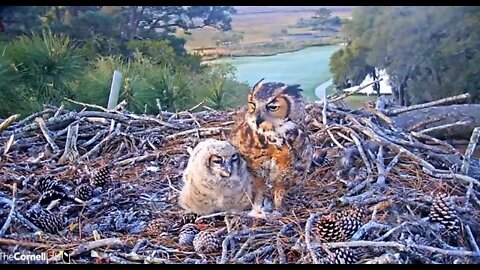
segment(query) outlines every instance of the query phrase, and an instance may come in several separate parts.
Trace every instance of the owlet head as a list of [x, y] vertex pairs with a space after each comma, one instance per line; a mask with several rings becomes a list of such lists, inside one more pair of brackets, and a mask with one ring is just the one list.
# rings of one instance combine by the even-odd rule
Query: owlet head
[[250, 91], [247, 98], [248, 105], [247, 106], [246, 121], [253, 130], [262, 133], [265, 131], [269, 131], [273, 132], [286, 123], [292, 121], [294, 122], [303, 121], [304, 115], [304, 105], [301, 94], [302, 89], [299, 88], [299, 85], [287, 85], [283, 83], [271, 82], [262, 84], [263, 78]]
[[196, 157], [201, 160], [212, 175], [217, 175], [223, 178], [228, 178], [239, 173], [240, 168], [244, 161], [241, 158], [237, 149], [232, 145], [228, 142], [214, 139], [208, 139], [201, 142], [193, 149], [192, 158]]

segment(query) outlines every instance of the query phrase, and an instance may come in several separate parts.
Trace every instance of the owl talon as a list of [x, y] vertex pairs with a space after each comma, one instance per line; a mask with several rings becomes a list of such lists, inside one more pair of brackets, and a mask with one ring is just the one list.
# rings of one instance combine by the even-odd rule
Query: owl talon
[[267, 216], [263, 208], [259, 206], [253, 206], [252, 210], [247, 214], [247, 216], [255, 218], [266, 219], [267, 219]]

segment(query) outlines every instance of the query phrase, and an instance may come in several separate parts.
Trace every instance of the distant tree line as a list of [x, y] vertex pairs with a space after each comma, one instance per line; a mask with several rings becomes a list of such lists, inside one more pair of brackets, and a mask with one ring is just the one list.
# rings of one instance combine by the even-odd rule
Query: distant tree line
[[0, 118], [17, 112], [25, 115], [41, 108], [44, 103], [58, 105], [64, 101], [64, 97], [76, 99], [80, 101], [106, 106], [113, 70], [118, 69], [124, 72], [123, 84], [120, 98], [128, 101], [128, 109], [137, 112], [153, 113], [157, 110], [156, 99], [160, 101], [162, 109], [179, 110], [195, 104], [204, 99], [210, 102], [210, 106], [218, 108], [236, 105], [236, 100], [246, 93], [247, 86], [234, 81], [234, 72], [229, 66], [205, 67], [200, 65], [201, 60], [199, 56], [188, 54], [184, 47], [185, 40], [176, 36], [174, 32], [182, 28], [187, 34], [189, 30], [208, 26], [224, 31], [231, 30], [231, 15], [236, 12], [233, 7], [225, 6], [2, 6], [0, 10], [0, 108]]
[[335, 53], [331, 58], [330, 68], [333, 74], [334, 82], [340, 90], [345, 88], [350, 81], [355, 85], [359, 84], [368, 74], [375, 75], [375, 68], [384, 69], [390, 76], [394, 98], [401, 105], [409, 105], [433, 100], [462, 93], [471, 93], [475, 102], [480, 102], [480, 7], [395, 7], [358, 7], [353, 11], [352, 20], [345, 22], [342, 27], [342, 33], [347, 41], [346, 47]]
[[313, 30], [324, 31], [328, 30], [331, 31], [338, 31], [342, 24], [342, 19], [338, 16], [332, 16], [332, 11], [327, 8], [319, 8], [311, 18], [302, 18], [297, 21], [297, 27], [310, 28]]

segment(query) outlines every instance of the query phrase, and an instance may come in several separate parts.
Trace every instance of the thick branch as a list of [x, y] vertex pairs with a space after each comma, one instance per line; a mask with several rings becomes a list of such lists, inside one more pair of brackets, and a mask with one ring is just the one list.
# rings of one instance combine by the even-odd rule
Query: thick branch
[[68, 128], [66, 141], [63, 155], [61, 157], [59, 160], [59, 163], [64, 163], [68, 161], [73, 162], [79, 157], [79, 153], [77, 147], [78, 130], [79, 126], [77, 123], [75, 126], [69, 125]]
[[461, 95], [446, 98], [435, 101], [422, 104], [419, 104], [411, 106], [393, 110], [386, 111], [386, 115], [392, 116], [411, 111], [421, 109], [448, 104], [453, 102], [464, 101], [470, 98], [470, 94], [466, 93]]
[[385, 242], [363, 241], [354, 241], [350, 242], [341, 242], [320, 244], [315, 246], [325, 246], [328, 248], [354, 247], [388, 247], [395, 248], [401, 250], [405, 250], [408, 248], [413, 248], [426, 251], [452, 256], [463, 256], [476, 257], [480, 256], [480, 254], [475, 252], [470, 251], [452, 250], [447, 250], [429, 246], [413, 244], [409, 245], [408, 246], [400, 243], [389, 241], [391, 242]]
[[42, 118], [36, 118], [35, 122], [37, 123], [41, 131], [48, 143], [51, 147], [53, 151], [53, 153], [57, 153], [59, 150], [59, 148], [54, 141], [54, 139], [50, 136], [49, 132], [50, 133], [45, 124], [45, 123]]
[[461, 173], [466, 174], [468, 174], [469, 166], [470, 159], [474, 151], [479, 139], [480, 135], [480, 127], [476, 127], [472, 133], [467, 149], [466, 149], [464, 158], [463, 163], [461, 169]]
[[330, 101], [331, 103], [339, 101], [344, 99], [349, 96], [354, 94], [372, 85], [383, 80], [382, 77], [381, 79], [374, 81], [366, 85], [362, 86], [358, 88], [353, 91], [345, 93], [340, 96], [333, 98]]
[[14, 114], [16, 115], [13, 115], [4, 120], [1, 124], [0, 122], [0, 132], [1, 132], [9, 126], [21, 115], [18, 114]]

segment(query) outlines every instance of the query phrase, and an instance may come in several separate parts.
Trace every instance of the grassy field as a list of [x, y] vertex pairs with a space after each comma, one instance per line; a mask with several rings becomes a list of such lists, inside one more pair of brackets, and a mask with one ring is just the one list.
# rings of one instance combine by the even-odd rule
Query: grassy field
[[374, 100], [378, 97], [374, 95], [369, 96], [363, 95], [353, 95], [346, 98], [345, 99], [345, 103], [351, 108], [356, 109], [364, 107], [367, 102]]
[[[320, 6], [316, 7], [309, 6], [303, 7], [273, 7], [269, 6], [259, 7], [251, 7], [247, 6], [241, 7], [237, 6], [237, 14], [232, 15], [232, 31], [244, 32], [244, 37], [243, 44], [245, 45], [272, 41], [272, 35], [280, 33], [281, 29], [285, 29], [292, 34], [311, 33], [311, 30], [303, 28], [296, 27], [296, 22], [301, 18], [310, 18]], [[187, 39], [186, 48], [190, 50], [194, 49], [215, 47], [214, 37], [218, 30], [207, 27], [208, 28], [198, 29], [191, 31], [191, 35], [186, 35], [181, 32], [177, 34]], [[330, 7], [332, 10], [332, 16], [346, 17], [350, 16], [351, 7]]]
[[[367, 102], [371, 101], [376, 99], [378, 97], [376, 95], [372, 95], [370, 96], [358, 94], [354, 94], [354, 95], [349, 96], [344, 100], [347, 105], [351, 108], [356, 109], [364, 107]], [[327, 95], [331, 95], [334, 94], [335, 90], [335, 84], [334, 86], [333, 84], [326, 88]]]

